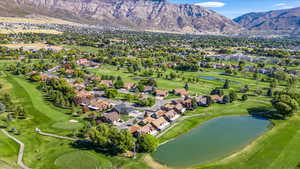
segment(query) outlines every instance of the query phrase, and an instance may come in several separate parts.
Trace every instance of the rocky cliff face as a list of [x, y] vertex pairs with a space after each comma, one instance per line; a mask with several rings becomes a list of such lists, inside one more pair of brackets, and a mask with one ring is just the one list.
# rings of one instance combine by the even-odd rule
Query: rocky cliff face
[[194, 5], [181, 5], [169, 3], [165, 0], [0, 0], [0, 15], [5, 16], [17, 16], [31, 14], [36, 14], [60, 18], [75, 21], [82, 23], [97, 24], [101, 25], [114, 26], [130, 29], [139, 30], [147, 30], [173, 32], [213, 34], [228, 34], [237, 33], [241, 26], [227, 18], [216, 13], [216, 12]]
[[233, 20], [235, 21], [243, 26], [248, 29], [253, 31], [271, 33], [275, 34], [300, 35], [300, 8], [294, 8], [292, 9], [278, 10], [266, 12], [256, 13], [249, 13], [235, 19]]

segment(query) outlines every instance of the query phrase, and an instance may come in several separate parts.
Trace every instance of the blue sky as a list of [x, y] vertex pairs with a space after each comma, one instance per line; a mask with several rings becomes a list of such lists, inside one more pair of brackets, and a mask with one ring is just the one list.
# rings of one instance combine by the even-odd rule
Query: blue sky
[[198, 4], [201, 6], [203, 6], [216, 11], [230, 18], [234, 18], [241, 15], [251, 12], [257, 12], [273, 10], [290, 8], [299, 7], [300, 7], [300, 0], [168, 0], [169, 2], [178, 3], [185, 4], [183, 3], [194, 4]]

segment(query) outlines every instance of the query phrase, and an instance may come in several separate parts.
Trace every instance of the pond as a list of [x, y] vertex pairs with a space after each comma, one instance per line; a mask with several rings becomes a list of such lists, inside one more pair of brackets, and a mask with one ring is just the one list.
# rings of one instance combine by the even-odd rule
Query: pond
[[[207, 80], [216, 80], [224, 82], [227, 80], [223, 79], [211, 76], [199, 76], [199, 78]], [[229, 80], [231, 81], [229, 82], [236, 84], [240, 84], [240, 82], [234, 81]]]
[[249, 143], [262, 134], [267, 131], [271, 123], [270, 121], [263, 119], [256, 118], [251, 116], [226, 116], [210, 120], [207, 122], [192, 130], [188, 133], [180, 136], [160, 146], [157, 151], [152, 154], [153, 158], [160, 163], [165, 164], [171, 167], [188, 167], [193, 166], [198, 164], [215, 160], [225, 157], [239, 150]]

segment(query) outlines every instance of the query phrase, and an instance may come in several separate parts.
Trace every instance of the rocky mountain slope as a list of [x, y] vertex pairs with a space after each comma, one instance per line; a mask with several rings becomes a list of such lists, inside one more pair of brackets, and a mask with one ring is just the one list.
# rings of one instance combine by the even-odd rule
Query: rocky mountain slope
[[208, 34], [237, 34], [241, 28], [240, 25], [223, 16], [218, 14], [215, 12], [199, 6], [191, 5], [182, 5], [169, 3], [165, 0], [0, 0], [0, 16], [24, 16], [34, 14], [41, 15], [74, 21], [81, 23], [105, 25], [106, 26], [112, 26], [129, 29], [158, 31], [169, 32], [191, 33]]
[[250, 30], [259, 34], [274, 35], [298, 36], [300, 36], [300, 8], [294, 8], [292, 9], [276, 10], [267, 12], [253, 13], [249, 13], [234, 19], [234, 21], [240, 24], [249, 30]]

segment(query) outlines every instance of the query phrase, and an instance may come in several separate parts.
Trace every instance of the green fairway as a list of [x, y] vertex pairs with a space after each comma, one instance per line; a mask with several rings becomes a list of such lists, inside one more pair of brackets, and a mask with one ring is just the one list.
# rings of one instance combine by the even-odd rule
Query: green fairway
[[103, 169], [111, 167], [111, 165], [110, 161], [104, 158], [97, 157], [94, 155], [90, 153], [82, 151], [73, 151], [75, 152], [70, 152], [63, 155], [56, 159], [55, 164], [56, 165], [64, 169]]
[[[68, 118], [69, 117], [62, 112], [64, 110], [59, 110], [59, 109], [49, 104], [46, 104], [44, 97], [38, 89], [36, 89], [36, 85], [32, 84], [21, 78], [9, 76], [8, 80], [18, 88], [17, 94], [20, 92], [23, 92], [20, 90], [24, 90], [28, 96], [26, 97], [29, 97], [28, 100], [24, 98], [24, 101], [31, 102], [31, 103], [36, 110], [37, 111], [40, 113], [42, 113], [49, 118], [54, 121], [58, 121], [67, 120]], [[26, 104], [25, 104], [23, 105], [28, 105]]]
[[64, 122], [57, 122], [52, 125], [53, 128], [61, 129], [70, 130], [79, 129], [83, 127], [83, 124], [79, 123], [73, 123], [66, 121], [62, 121]]

